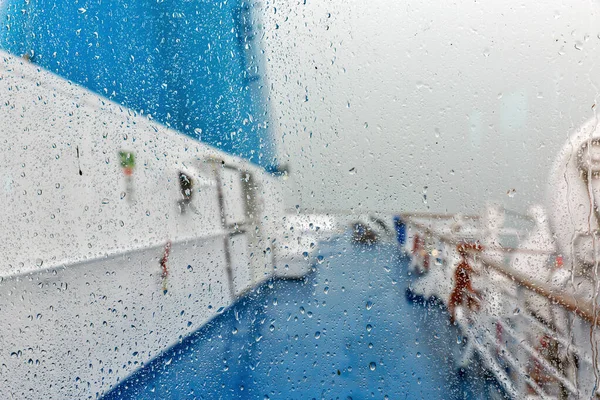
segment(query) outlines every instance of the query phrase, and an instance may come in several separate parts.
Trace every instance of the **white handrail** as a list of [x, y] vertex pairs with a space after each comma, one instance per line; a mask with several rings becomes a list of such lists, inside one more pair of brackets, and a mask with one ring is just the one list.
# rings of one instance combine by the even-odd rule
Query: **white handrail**
[[531, 323], [535, 325], [551, 338], [557, 341], [562, 345], [577, 355], [579, 359], [584, 361], [591, 366], [593, 365], [592, 360], [580, 347], [569, 341], [563, 338], [563, 336], [559, 334], [542, 323], [534, 317], [528, 314], [524, 313], [519, 316], [527, 319]]
[[572, 383], [567, 379], [551, 364], [525, 341], [523, 341], [513, 329], [509, 327], [505, 324], [498, 318], [494, 319], [501, 324], [503, 331], [507, 332], [509, 335], [518, 340], [518, 344], [522, 348], [539, 362], [542, 367], [552, 374], [552, 376], [559, 380], [570, 392], [574, 394], [578, 394], [578, 391]]
[[[543, 389], [539, 387], [539, 386], [520, 365], [517, 360], [515, 360], [507, 349], [501, 344], [497, 344], [498, 348], [504, 351], [503, 356], [517, 371], [524, 379], [527, 384], [531, 386], [534, 391], [544, 399], [549, 398]], [[495, 340], [495, 339], [487, 330], [483, 329], [483, 333], [490, 339]]]
[[[511, 397], [517, 399], [519, 393], [512, 383], [510, 378], [506, 374], [503, 368], [495, 362], [495, 356], [491, 354], [488, 348], [477, 341], [476, 336], [472, 329], [469, 326], [468, 321], [460, 320], [460, 317], [459, 320], [465, 328], [464, 331], [468, 339], [481, 355], [486, 362], [487, 360], [487, 368], [493, 373], [497, 380]], [[543, 397], [543, 391], [534, 382], [534, 390]]]
[[[578, 377], [574, 383], [559, 367], [553, 365], [551, 361], [523, 337], [524, 333], [520, 333], [508, 324], [517, 321], [510, 316], [483, 315], [477, 312], [470, 312], [467, 318], [459, 314], [458, 322], [466, 335], [483, 358], [487, 367], [512, 397], [520, 398], [526, 394], [518, 392], [523, 389], [518, 384], [515, 388], [515, 380], [506, 374], [494, 353], [492, 347], [502, 352], [501, 357], [512, 367], [519, 378], [541, 398], [552, 398], [529, 374], [527, 369], [515, 354], [521, 349], [531, 358], [558, 387], [577, 398], [580, 392]], [[550, 307], [557, 305], [571, 313], [576, 314], [593, 325], [598, 325], [598, 310], [589, 301], [567, 296], [545, 282], [532, 280], [519, 271], [500, 263], [487, 255], [485, 251], [507, 253], [521, 253], [551, 256], [557, 254], [552, 251], [488, 246], [484, 251], [467, 250], [469, 259], [481, 269], [489, 269], [506, 277], [513, 283], [546, 299]], [[566, 337], [555, 329], [544, 324], [524, 310], [519, 316], [524, 323], [532, 325], [549, 338], [564, 347], [567, 357], [575, 356], [588, 366], [593, 366], [592, 359], [586, 350], [575, 344], [572, 338]], [[433, 238], [446, 245], [455, 246], [462, 242], [455, 235], [436, 232], [432, 224], [416, 219], [410, 214], [401, 215], [405, 223], [423, 234], [425, 238]], [[511, 339], [511, 343], [515, 343], [515, 347], [508, 348], [491, 333], [484, 321], [496, 323]], [[501, 285], [495, 289], [502, 294], [503, 301], [519, 302], [522, 298]], [[448, 271], [451, 266], [445, 254], [441, 267]], [[478, 338], [481, 334], [485, 339], [482, 343]], [[427, 249], [427, 239], [422, 243]], [[477, 274], [485, 279], [486, 274]]]
[[[471, 258], [476, 257], [477, 262], [492, 268], [521, 286], [546, 298], [551, 302], [559, 305], [571, 312], [576, 314], [593, 324], [600, 325], [600, 311], [589, 302], [584, 300], [565, 296], [561, 293], [555, 291], [554, 288], [549, 287], [545, 282], [535, 281], [525, 276], [520, 272], [501, 264], [477, 251], [469, 250]], [[436, 237], [443, 242], [456, 246], [461, 241], [447, 235], [439, 234], [423, 224], [412, 221], [407, 222], [428, 234]]]

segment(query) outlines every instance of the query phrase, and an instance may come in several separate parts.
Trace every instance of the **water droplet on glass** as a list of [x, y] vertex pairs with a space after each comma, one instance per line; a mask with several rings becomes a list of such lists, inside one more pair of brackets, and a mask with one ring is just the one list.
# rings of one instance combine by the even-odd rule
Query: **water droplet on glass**
[[376, 364], [375, 362], [371, 362], [369, 365], [369, 369], [372, 371], [375, 371], [376, 369]]
[[321, 333], [320, 331], [316, 331], [314, 337], [316, 338], [314, 339], [319, 339], [321, 337]]
[[368, 301], [366, 304], [366, 309], [369, 310], [372, 308], [373, 304], [371, 301]]
[[372, 325], [371, 324], [367, 324], [366, 327], [367, 332], [371, 332], [372, 328]]

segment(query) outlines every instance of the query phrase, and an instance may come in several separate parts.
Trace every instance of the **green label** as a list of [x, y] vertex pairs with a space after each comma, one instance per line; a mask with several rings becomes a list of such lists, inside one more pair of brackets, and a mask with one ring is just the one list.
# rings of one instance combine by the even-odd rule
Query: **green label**
[[134, 153], [125, 151], [120, 151], [119, 153], [121, 166], [124, 168], [128, 168], [133, 169], [135, 165], [135, 158]]

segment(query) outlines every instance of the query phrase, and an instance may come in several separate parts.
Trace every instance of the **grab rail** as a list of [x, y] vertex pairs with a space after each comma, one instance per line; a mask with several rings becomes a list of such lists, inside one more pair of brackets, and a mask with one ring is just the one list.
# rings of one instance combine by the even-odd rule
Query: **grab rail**
[[[473, 250], [468, 250], [470, 256], [485, 265], [490, 267], [496, 271], [509, 278], [518, 284], [534, 292], [563, 307], [569, 311], [575, 313], [587, 321], [595, 325], [600, 325], [600, 310], [596, 310], [591, 302], [573, 297], [569, 297], [557, 292], [545, 283], [540, 281], [535, 281], [515, 270], [507, 266], [502, 265], [477, 251]], [[412, 225], [428, 234], [437, 238], [441, 241], [454, 246], [458, 245], [460, 241], [446, 235], [440, 234], [435, 232], [426, 225], [415, 221], [407, 221]], [[554, 254], [550, 252], [540, 251], [533, 254]], [[492, 247], [490, 250], [496, 251], [506, 249], [501, 247], [496, 248]], [[403, 217], [409, 220], [412, 218], [403, 213]], [[521, 250], [515, 248], [515, 252]]]
[[[587, 381], [594, 380], [592, 372], [597, 366], [589, 349], [582, 348], [573, 337], [557, 329], [552, 321], [545, 323], [535, 310], [526, 306], [513, 316], [492, 311], [486, 314], [480, 311], [459, 313], [456, 319], [468, 340], [468, 344], [479, 353], [487, 368], [512, 398], [523, 398], [528, 390], [540, 398], [564, 398], [578, 398], [586, 386], [581, 380]], [[527, 299], [511, 289], [514, 285], [541, 296], [552, 314], [561, 308], [578, 316], [591, 325], [590, 330], [600, 325], [600, 310], [589, 300], [560, 292], [558, 288], [540, 280], [533, 279], [521, 272], [486, 255], [486, 251], [508, 254], [529, 254], [547, 256], [558, 256], [554, 251], [496, 246], [488, 246], [483, 249], [471, 248], [462, 249], [471, 262], [508, 279], [507, 286], [499, 285], [493, 289], [493, 293], [500, 293], [502, 304], [519, 303]], [[426, 241], [433, 239], [450, 246], [455, 247], [465, 241], [435, 230], [424, 221], [417, 221], [413, 214], [401, 214], [402, 221], [422, 234]], [[490, 324], [497, 327], [497, 337], [490, 331]], [[449, 268], [449, 262], [442, 262], [438, 267]], [[600, 391], [595, 385], [591, 392], [600, 395]], [[450, 255], [443, 251], [442, 260]], [[530, 340], [541, 340], [538, 346]], [[529, 337], [527, 332], [533, 332], [533, 339]], [[529, 368], [541, 375], [534, 375]], [[570, 370], [568, 364], [574, 366], [574, 370]], [[561, 307], [552, 311], [553, 306]], [[416, 254], [424, 254], [422, 250]]]

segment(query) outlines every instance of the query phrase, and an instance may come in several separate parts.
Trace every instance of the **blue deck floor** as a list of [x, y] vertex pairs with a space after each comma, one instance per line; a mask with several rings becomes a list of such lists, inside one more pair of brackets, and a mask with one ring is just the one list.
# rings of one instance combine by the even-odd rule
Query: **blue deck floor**
[[405, 293], [410, 279], [406, 270], [407, 259], [400, 257], [395, 245], [380, 245], [366, 247], [352, 244], [346, 236], [320, 246], [324, 261], [303, 281], [274, 281], [266, 284], [240, 301], [183, 342], [157, 358], [108, 394], [104, 399], [215, 399], [219, 398], [284, 399], [310, 399], [315, 398], [338, 399], [467, 399], [488, 398], [496, 386], [475, 361], [464, 371], [458, 374], [453, 361], [460, 350], [459, 331], [449, 325], [446, 312], [439, 306], [408, 301]]

